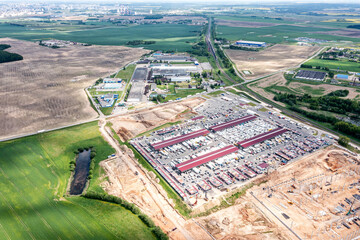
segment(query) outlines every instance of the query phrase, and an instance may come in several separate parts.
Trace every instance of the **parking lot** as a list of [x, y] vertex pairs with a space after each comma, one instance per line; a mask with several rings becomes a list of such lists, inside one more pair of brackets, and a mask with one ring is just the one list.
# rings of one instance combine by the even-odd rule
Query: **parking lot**
[[213, 97], [194, 109], [199, 115], [181, 124], [153, 132], [149, 136], [145, 136], [132, 140], [132, 144], [168, 182], [184, 200], [196, 199], [200, 197], [205, 199], [215, 197], [224, 192], [237, 188], [245, 184], [252, 178], [260, 174], [273, 170], [315, 150], [331, 144], [332, 139], [315, 137], [310, 129], [290, 119], [270, 111], [264, 111], [263, 107], [231, 93], [225, 93], [217, 97]]

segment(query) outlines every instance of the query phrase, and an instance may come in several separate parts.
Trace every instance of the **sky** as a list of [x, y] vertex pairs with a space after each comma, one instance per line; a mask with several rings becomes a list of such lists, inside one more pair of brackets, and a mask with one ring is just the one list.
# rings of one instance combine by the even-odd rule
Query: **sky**
[[95, 3], [108, 2], [129, 4], [130, 3], [188, 3], [200, 3], [223, 4], [221, 5], [230, 4], [265, 4], [288, 3], [356, 3], [360, 4], [360, 0], [341, 0], [341, 2], [338, 0], [224, 0], [195, 0], [197, 1], [191, 0], [14, 0], [0, 0], [0, 2], [10, 3], [13, 2], [24, 2], [28, 3], [35, 2], [33, 3], [46, 2], [62, 2], [81, 3], [88, 2]]

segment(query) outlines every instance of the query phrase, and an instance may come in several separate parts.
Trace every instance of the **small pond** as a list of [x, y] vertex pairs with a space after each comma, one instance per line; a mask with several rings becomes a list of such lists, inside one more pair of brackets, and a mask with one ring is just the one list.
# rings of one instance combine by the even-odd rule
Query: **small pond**
[[70, 194], [73, 195], [77, 195], [82, 194], [83, 190], [84, 190], [89, 172], [91, 160], [90, 156], [91, 150], [89, 149], [79, 153], [76, 162], [75, 172], [71, 183], [70, 190]]

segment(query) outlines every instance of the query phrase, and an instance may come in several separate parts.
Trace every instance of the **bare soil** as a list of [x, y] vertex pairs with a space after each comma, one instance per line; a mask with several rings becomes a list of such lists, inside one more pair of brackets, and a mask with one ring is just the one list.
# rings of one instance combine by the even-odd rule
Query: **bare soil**
[[314, 33], [330, 35], [341, 36], [348, 37], [359, 38], [360, 36], [360, 30], [355, 30], [356, 29], [352, 30], [344, 30], [328, 31], [320, 32], [316, 32]]
[[320, 47], [316, 46], [303, 46], [291, 45], [277, 44], [259, 52], [227, 49], [226, 53], [235, 64], [237, 68], [240, 72], [244, 70], [249, 70], [254, 74], [244, 76], [248, 79], [253, 79], [279, 71], [288, 68], [297, 66], [320, 50]]
[[[350, 229], [345, 228], [341, 223], [354, 216], [347, 214], [351, 206], [345, 202], [345, 198], [353, 199], [352, 195], [358, 193], [357, 186], [349, 188], [351, 183], [357, 183], [360, 171], [358, 164], [360, 159], [339, 148], [332, 146], [307, 156], [296, 162], [281, 168], [265, 177], [266, 184], [252, 189], [256, 197], [261, 201], [286, 224], [290, 227], [302, 238], [321, 239], [326, 239], [330, 236], [336, 238], [343, 237], [357, 230], [357, 226], [350, 222]], [[345, 205], [343, 213], [336, 213], [335, 209], [341, 203]], [[268, 210], [264, 210], [265, 214], [270, 218], [275, 218]], [[357, 201], [353, 206], [354, 210], [360, 205]], [[279, 221], [274, 220], [280, 227], [284, 227]], [[281, 214], [285, 213], [289, 218], [287, 219]], [[254, 198], [254, 203], [259, 206], [258, 202]], [[251, 197], [248, 191], [247, 196]]]
[[145, 132], [159, 126], [169, 122], [174, 122], [185, 119], [184, 118], [183, 112], [192, 112], [194, 107], [200, 104], [206, 100], [199, 98], [192, 98], [176, 103], [172, 103], [143, 110], [134, 113], [112, 118], [111, 120], [114, 129], [123, 141], [126, 141], [136, 136], [141, 133]]
[[6, 38], [1, 38], [0, 44], [8, 44], [12, 45], [7, 51], [18, 53], [23, 56], [25, 60], [0, 64], [0, 100], [3, 104], [0, 110], [0, 134], [2, 138], [34, 132], [43, 129], [50, 129], [81, 122], [95, 118], [97, 114], [91, 107], [86, 95], [84, 88], [92, 84], [96, 79], [110, 74], [122, 67], [127, 63], [137, 59], [148, 50], [114, 46], [70, 46], [63, 48], [53, 49], [30, 42]]

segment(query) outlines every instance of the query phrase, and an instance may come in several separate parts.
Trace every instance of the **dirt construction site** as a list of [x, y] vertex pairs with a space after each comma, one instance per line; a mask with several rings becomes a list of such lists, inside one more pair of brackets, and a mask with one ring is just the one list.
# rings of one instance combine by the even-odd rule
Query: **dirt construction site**
[[[226, 53], [235, 64], [237, 68], [243, 75], [247, 79], [253, 79], [276, 72], [280, 70], [300, 65], [304, 61], [319, 51], [321, 48], [317, 46], [301, 46], [293, 45], [277, 44], [259, 52], [253, 51], [233, 50], [229, 49], [225, 50]], [[251, 74], [244, 74], [249, 73]]]
[[[286, 231], [295, 239], [349, 239], [360, 234], [360, 181], [359, 176], [360, 172], [359, 161], [360, 159], [349, 152], [333, 146], [320, 150], [292, 164], [283, 167], [269, 174], [265, 179], [266, 183], [252, 189], [247, 192], [247, 196], [253, 198], [256, 205], [271, 219]], [[289, 231], [293, 231], [292, 235]]]
[[148, 50], [114, 46], [87, 46], [71, 45], [61, 48], [54, 49], [31, 42], [5, 38], [1, 38], [0, 44], [8, 44], [12, 46], [5, 51], [17, 53], [23, 56], [24, 60], [0, 64], [0, 100], [3, 104], [0, 110], [0, 134], [2, 138], [34, 132], [44, 129], [49, 129], [77, 123], [95, 118], [97, 114], [91, 107], [83, 88], [90, 86], [97, 79], [111, 74], [117, 69], [121, 69], [124, 65], [137, 59]]

